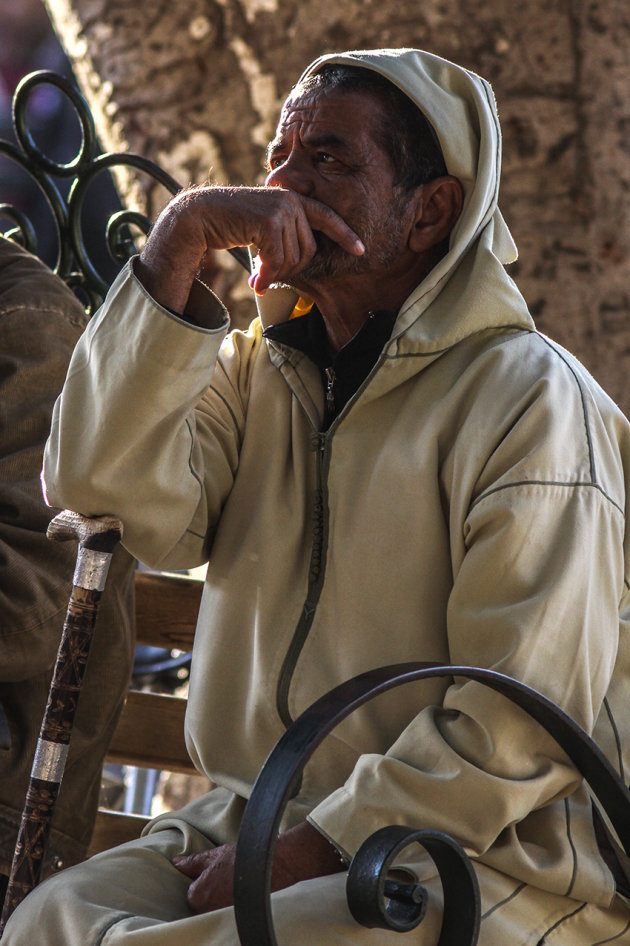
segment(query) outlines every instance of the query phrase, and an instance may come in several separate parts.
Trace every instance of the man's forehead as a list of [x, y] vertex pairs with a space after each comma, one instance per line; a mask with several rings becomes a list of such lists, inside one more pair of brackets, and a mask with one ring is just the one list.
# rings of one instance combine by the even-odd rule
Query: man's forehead
[[292, 91], [283, 104], [274, 141], [282, 137], [284, 132], [297, 123], [303, 123], [312, 126], [335, 126], [341, 138], [355, 137], [357, 132], [356, 127], [349, 136], [349, 115], [353, 115], [357, 108], [365, 110], [366, 120], [361, 126], [362, 132], [371, 131], [372, 122], [376, 123], [380, 114], [381, 105], [371, 94], [357, 91], [318, 89], [303, 91], [298, 88]]
[[305, 109], [325, 108], [330, 105], [352, 98], [368, 101], [376, 105], [376, 101], [373, 95], [362, 91], [333, 88], [319, 87], [304, 89], [297, 85], [289, 94], [283, 104], [280, 119], [288, 112]]

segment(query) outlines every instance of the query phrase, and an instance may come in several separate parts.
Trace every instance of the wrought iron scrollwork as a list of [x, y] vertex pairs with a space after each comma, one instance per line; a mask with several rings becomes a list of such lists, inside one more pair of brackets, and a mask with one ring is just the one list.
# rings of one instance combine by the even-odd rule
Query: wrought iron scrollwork
[[[386, 666], [360, 675], [336, 687], [309, 707], [289, 728], [277, 744], [259, 774], [243, 816], [236, 853], [234, 895], [237, 925], [242, 946], [277, 946], [271, 914], [270, 883], [274, 846], [284, 809], [299, 787], [304, 767], [324, 738], [356, 709], [382, 693], [409, 682], [436, 677], [457, 677], [476, 681], [505, 695], [545, 728], [572, 760], [606, 813], [626, 853], [630, 855], [630, 792], [605, 756], [584, 730], [554, 703], [526, 685], [493, 671], [463, 666], [438, 665], [424, 662]], [[365, 842], [365, 850], [350, 867], [348, 882], [351, 909], [359, 923], [401, 931], [415, 928], [422, 919], [422, 892], [407, 884], [404, 891], [385, 887], [389, 865], [402, 847], [413, 840], [422, 843], [436, 863], [444, 884], [445, 874], [449, 877], [439, 945], [444, 946], [476, 946], [479, 926], [479, 901], [472, 864], [454, 841], [436, 832], [419, 832], [394, 826], [374, 835]], [[361, 880], [367, 884], [367, 893], [356, 892]]]
[[378, 830], [363, 843], [352, 860], [348, 873], [346, 891], [349, 909], [356, 921], [367, 928], [381, 928], [402, 933], [415, 929], [424, 918], [426, 907], [426, 891], [421, 885], [396, 883], [389, 878], [390, 871], [401, 852], [414, 842], [423, 846], [435, 863], [443, 887], [443, 922], [438, 946], [471, 946], [477, 942], [480, 920], [480, 895], [477, 879], [470, 860], [461, 846], [449, 836], [441, 832], [426, 830], [415, 831], [399, 825], [392, 825]]
[[[13, 122], [18, 145], [0, 139], [0, 152], [21, 166], [42, 191], [53, 215], [58, 237], [58, 252], [54, 270], [70, 287], [79, 288], [88, 301], [87, 310], [92, 311], [99, 305], [108, 289], [108, 282], [99, 272], [86, 247], [82, 225], [83, 210], [89, 185], [97, 175], [116, 167], [129, 167], [142, 172], [174, 194], [181, 190], [181, 185], [153, 161], [132, 153], [112, 153], [98, 154], [98, 142], [92, 116], [88, 104], [77, 88], [62, 75], [41, 69], [24, 77], [17, 87], [13, 101]], [[77, 154], [67, 164], [55, 161], [40, 150], [28, 125], [27, 112], [29, 100], [36, 88], [44, 84], [56, 86], [70, 100], [81, 126], [82, 140]], [[135, 227], [145, 234], [150, 231], [151, 221], [140, 213], [124, 210], [114, 214], [107, 223], [107, 245], [113, 260], [121, 265], [136, 252], [131, 228]], [[6, 202], [0, 205], [0, 217], [10, 220], [14, 225], [4, 233], [33, 252], [37, 252], [37, 241], [34, 228], [23, 212]], [[228, 250], [248, 270], [250, 257], [243, 248]], [[62, 178], [70, 181], [67, 200], [63, 195], [57, 183]]]

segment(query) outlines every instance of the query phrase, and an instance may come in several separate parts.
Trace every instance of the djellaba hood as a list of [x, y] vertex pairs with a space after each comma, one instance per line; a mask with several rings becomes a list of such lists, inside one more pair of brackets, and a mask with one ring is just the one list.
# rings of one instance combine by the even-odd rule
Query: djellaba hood
[[[516, 246], [498, 206], [501, 160], [501, 133], [494, 94], [488, 82], [471, 71], [422, 50], [402, 48], [355, 51], [325, 55], [315, 60], [302, 74], [301, 81], [330, 64], [344, 64], [370, 69], [383, 75], [413, 100], [433, 127], [441, 146], [448, 172], [460, 180], [465, 196], [462, 213], [451, 234], [449, 251], [416, 288], [401, 307], [387, 351], [390, 355], [412, 352], [436, 353], [483, 329], [507, 326], [532, 329], [533, 324], [523, 297], [504, 267], [517, 258]], [[296, 293], [281, 288], [256, 299], [264, 325], [288, 319], [296, 300]]]

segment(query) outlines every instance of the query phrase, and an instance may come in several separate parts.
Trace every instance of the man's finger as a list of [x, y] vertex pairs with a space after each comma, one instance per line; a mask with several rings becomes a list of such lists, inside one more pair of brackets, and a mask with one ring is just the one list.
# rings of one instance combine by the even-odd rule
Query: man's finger
[[181, 872], [187, 876], [193, 878], [199, 877], [213, 859], [214, 850], [209, 850], [190, 855], [183, 855], [174, 857], [172, 861], [173, 865]]
[[[263, 233], [258, 240], [259, 246], [259, 263], [258, 272], [250, 282], [256, 292], [264, 291], [279, 278], [281, 273], [288, 271], [285, 265], [285, 244], [284, 229], [279, 227]], [[297, 242], [294, 237], [294, 249], [291, 249], [291, 240], [286, 245], [293, 256], [297, 254]], [[294, 225], [291, 220], [290, 226], [294, 231]]]
[[297, 221], [294, 221], [293, 226], [287, 227], [283, 230], [283, 250], [284, 254], [282, 266], [279, 268], [278, 276], [282, 276], [292, 271], [295, 267], [299, 265], [301, 258], [301, 252], [297, 230]]
[[297, 221], [297, 236], [299, 244], [300, 254], [300, 265], [302, 267], [311, 260], [317, 251], [317, 244], [312, 230], [306, 216], [300, 216]]
[[301, 199], [311, 228], [322, 232], [341, 246], [344, 250], [352, 255], [359, 256], [363, 255], [365, 251], [365, 246], [359, 237], [334, 210], [318, 201], [303, 196]]
[[[295, 226], [292, 220], [290, 226], [285, 226], [281, 232], [282, 248], [282, 254], [280, 260], [275, 253], [271, 254], [265, 244], [261, 247], [255, 269], [249, 279], [249, 284], [257, 294], [262, 294], [272, 283], [293, 272], [296, 268], [300, 268], [301, 252]], [[275, 242], [271, 247], [275, 252]]]

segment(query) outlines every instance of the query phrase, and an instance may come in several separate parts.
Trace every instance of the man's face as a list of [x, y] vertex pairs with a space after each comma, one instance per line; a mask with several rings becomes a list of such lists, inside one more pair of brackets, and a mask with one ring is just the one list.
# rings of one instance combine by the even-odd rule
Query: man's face
[[408, 198], [395, 187], [394, 171], [389, 157], [378, 142], [376, 133], [381, 107], [370, 95], [334, 92], [330, 94], [313, 93], [291, 96], [285, 103], [274, 140], [269, 144], [267, 186], [282, 186], [324, 203], [339, 214], [363, 241], [367, 251], [360, 257], [352, 256], [323, 234], [315, 233], [318, 252], [292, 283], [298, 288], [353, 273], [365, 273], [389, 267], [405, 245]]

